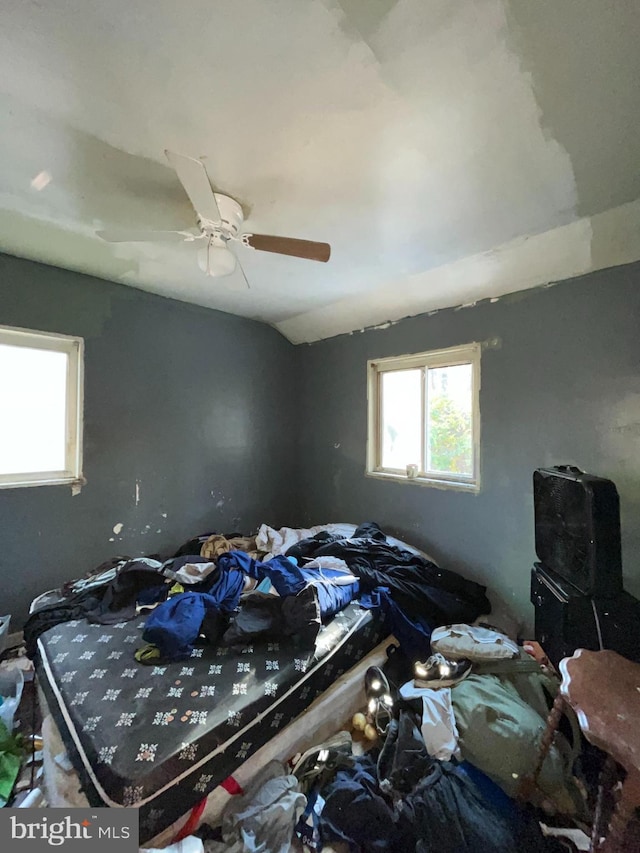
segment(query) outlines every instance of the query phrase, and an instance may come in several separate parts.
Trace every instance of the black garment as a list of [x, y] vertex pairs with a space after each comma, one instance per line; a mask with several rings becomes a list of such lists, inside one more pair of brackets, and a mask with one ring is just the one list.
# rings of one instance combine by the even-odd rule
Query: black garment
[[213, 533], [207, 533], [192, 538], [183, 543], [174, 555], [174, 559], [182, 556], [195, 554], [199, 555], [201, 550], [202, 545], [206, 542]]
[[351, 760], [352, 767], [339, 769], [333, 782], [321, 790], [325, 803], [320, 820], [320, 831], [323, 843], [327, 845], [335, 839], [348, 843], [351, 849], [361, 850], [367, 853], [389, 853], [393, 851], [411, 851], [410, 847], [402, 847], [394, 813], [390, 803], [381, 793], [378, 786], [374, 750]]
[[[218, 531], [211, 531], [211, 532], [194, 537], [183, 543], [174, 555], [174, 558], [195, 554], [200, 555], [202, 545], [213, 535], [217, 535]], [[235, 532], [222, 534], [225, 538], [230, 539], [244, 536], [246, 534]]]
[[381, 790], [396, 799], [411, 792], [422, 778], [430, 771], [434, 762], [427, 751], [422, 735], [418, 727], [418, 716], [411, 709], [410, 704], [398, 699], [396, 705], [396, 717], [390, 721], [385, 740], [378, 757], [377, 772]]
[[401, 649], [399, 645], [391, 644], [386, 648], [386, 659], [382, 666], [383, 672], [391, 684], [397, 689], [409, 680], [413, 680], [414, 676], [413, 662]]
[[145, 558], [131, 560], [119, 569], [115, 578], [104, 590], [99, 604], [87, 613], [86, 617], [89, 622], [101, 624], [114, 624], [121, 621], [127, 621], [136, 617], [136, 604], [138, 593], [143, 590], [158, 586], [164, 582], [161, 562]]
[[[491, 606], [486, 596], [486, 587], [467, 579], [452, 571], [442, 568], [420, 555], [378, 539], [366, 538], [344, 538], [321, 532], [315, 537], [301, 541], [287, 551], [286, 556], [293, 556], [298, 559], [330, 556], [342, 559], [360, 580], [360, 590], [367, 593], [379, 586], [389, 587], [393, 600], [412, 618], [419, 617], [435, 624], [465, 623], [472, 622], [481, 614], [490, 612]], [[371, 531], [378, 526], [368, 523], [357, 530], [367, 529]]]
[[223, 635], [229, 626], [229, 618], [228, 614], [215, 609], [208, 609], [205, 613], [200, 629], [200, 634], [203, 635], [209, 644], [216, 646], [221, 642]]
[[163, 563], [163, 569], [174, 572], [178, 571], [187, 564], [210, 563], [214, 562], [212, 558], [203, 557], [199, 554], [184, 554], [178, 557], [170, 558]]
[[35, 659], [37, 652], [37, 640], [43, 633], [59, 624], [73, 620], [84, 618], [88, 612], [99, 605], [103, 590], [99, 589], [80, 592], [67, 598], [46, 606], [36, 611], [29, 616], [23, 628], [23, 633], [27, 656], [31, 659]]
[[[27, 654], [32, 660], [37, 652], [37, 640], [41, 634], [59, 624], [76, 619], [86, 618], [91, 622], [102, 624], [112, 624], [122, 621], [128, 621], [136, 616], [136, 601], [141, 591], [160, 586], [164, 581], [160, 562], [145, 559], [131, 560], [121, 566], [115, 578], [106, 584], [69, 595], [56, 602], [39, 609], [29, 616], [23, 630]], [[100, 571], [111, 567], [106, 564], [101, 564]]]
[[352, 569], [360, 578], [360, 587], [363, 592], [370, 591], [380, 586], [388, 587], [394, 601], [413, 619], [419, 618], [435, 627], [439, 625], [457, 623], [472, 623], [482, 614], [491, 612], [491, 605], [486, 595], [486, 587], [463, 578], [452, 571], [437, 568], [434, 564], [391, 567], [384, 570]]
[[430, 853], [436, 849], [441, 853], [475, 853], [479, 851], [494, 851], [498, 853], [513, 853], [520, 850], [529, 853], [541, 853], [557, 848], [554, 842], [547, 843], [536, 821], [527, 821], [515, 826], [490, 809], [475, 787], [454, 765], [447, 762], [434, 762], [426, 776], [420, 780], [413, 792], [400, 802], [398, 809], [398, 824], [401, 836], [409, 847], [419, 853]]
[[332, 534], [326, 531], [321, 531], [314, 536], [301, 540], [296, 543], [287, 550], [286, 556], [294, 556], [301, 566], [306, 559], [311, 559], [317, 555], [318, 549], [332, 543], [345, 540], [344, 536], [340, 534]]
[[[132, 559], [130, 556], [116, 556], [105, 561], [81, 578], [68, 581], [62, 586], [61, 590], [62, 594], [65, 598], [73, 594], [77, 591], [83, 591], [80, 589], [76, 591], [75, 586], [81, 582], [90, 583], [92, 579], [97, 577], [121, 566]], [[105, 580], [99, 586], [105, 586], [111, 581]]]
[[224, 645], [245, 645], [255, 640], [272, 638], [277, 640], [283, 636], [299, 635], [307, 643], [313, 643], [321, 626], [320, 607], [316, 587], [308, 586], [295, 595], [282, 597], [262, 592], [251, 592], [241, 596], [240, 609], [222, 640]]
[[377, 523], [373, 522], [364, 522], [356, 528], [351, 538], [367, 538], [384, 542], [386, 542], [386, 536]]
[[521, 850], [530, 853], [547, 853], [558, 850], [557, 844], [544, 838], [536, 821], [514, 805], [513, 819], [508, 818], [492, 810], [468, 777], [450, 762], [440, 762], [429, 757], [415, 716], [401, 706], [398, 719], [392, 720], [376, 767], [371, 752], [353, 761], [352, 768], [340, 770], [334, 781], [322, 791], [326, 803], [321, 816], [321, 831], [325, 844], [333, 837], [354, 844], [364, 851], [415, 851], [421, 853], [510, 853]]

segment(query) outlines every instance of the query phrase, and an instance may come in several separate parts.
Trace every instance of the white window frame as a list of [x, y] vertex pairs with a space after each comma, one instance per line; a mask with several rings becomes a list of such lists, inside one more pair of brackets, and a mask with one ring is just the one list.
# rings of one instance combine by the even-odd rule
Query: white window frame
[[67, 368], [66, 430], [65, 469], [58, 471], [48, 471], [4, 474], [0, 472], [0, 488], [10, 488], [56, 484], [83, 484], [82, 465], [84, 344], [83, 338], [5, 326], [0, 326], [0, 344], [56, 352], [62, 352], [68, 355]]
[[[471, 492], [478, 492], [480, 488], [480, 367], [481, 345], [476, 343], [420, 353], [368, 360], [367, 365], [368, 428], [365, 475], [382, 479], [415, 483], [419, 485], [458, 489]], [[416, 476], [406, 470], [384, 468], [381, 463], [382, 445], [382, 375], [386, 372], [419, 368], [423, 369], [424, 406], [422, 416], [423, 459], [426, 460], [426, 413], [428, 402], [426, 379], [429, 368], [454, 366], [463, 364], [472, 364], [472, 419], [473, 441], [473, 474], [469, 475], [434, 472], [419, 470]]]

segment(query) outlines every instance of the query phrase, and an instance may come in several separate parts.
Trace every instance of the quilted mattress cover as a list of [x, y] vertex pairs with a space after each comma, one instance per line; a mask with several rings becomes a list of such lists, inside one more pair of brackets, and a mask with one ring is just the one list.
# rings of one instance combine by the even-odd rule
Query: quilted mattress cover
[[51, 628], [39, 638], [38, 676], [52, 712], [92, 806], [140, 807], [140, 842], [144, 842], [188, 811], [305, 708], [382, 639], [382, 616], [353, 602], [321, 629], [313, 649], [296, 646], [291, 638], [248, 646], [241, 650], [208, 646], [194, 648], [191, 660], [155, 666], [137, 664], [132, 654], [140, 644], [144, 618], [111, 626], [93, 625], [80, 619]]
[[[352, 603], [320, 629], [314, 648], [301, 648], [290, 638], [248, 646], [239, 651], [226, 647], [198, 646], [187, 661], [147, 667], [135, 661], [133, 653], [142, 643], [143, 617], [111, 626], [93, 625], [82, 619], [68, 622], [43, 633], [38, 642], [37, 672], [50, 708], [90, 803], [95, 806], [139, 807], [141, 844], [181, 817], [306, 708], [340, 676], [374, 648], [384, 636], [382, 615]], [[348, 537], [355, 531], [355, 524], [337, 523], [314, 527], [308, 534], [322, 529]], [[386, 541], [417, 553], [424, 553], [390, 535]], [[32, 609], [48, 594], [35, 599]]]

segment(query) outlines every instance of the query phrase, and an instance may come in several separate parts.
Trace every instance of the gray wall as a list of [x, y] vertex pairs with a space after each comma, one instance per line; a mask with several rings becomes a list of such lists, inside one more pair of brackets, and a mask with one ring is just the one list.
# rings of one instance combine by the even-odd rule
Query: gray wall
[[[34, 595], [62, 581], [83, 573], [115, 554], [171, 553], [184, 539], [204, 531], [254, 530], [262, 520], [275, 524], [288, 522], [295, 505], [292, 444], [295, 440], [291, 388], [294, 366], [294, 348], [274, 330], [265, 325], [51, 267], [0, 255], [0, 324], [82, 336], [85, 340], [85, 395], [84, 472], [88, 484], [73, 498], [69, 486], [47, 486], [0, 490], [0, 613], [11, 612], [18, 628]], [[122, 522], [122, 533], [116, 537], [112, 527]], [[136, 480], [140, 482], [138, 506], [135, 499]]]
[[[640, 264], [595, 273], [572, 281], [460, 310], [446, 310], [405, 320], [389, 328], [342, 336], [298, 349], [301, 374], [300, 423], [301, 478], [305, 522], [376, 520], [390, 532], [426, 549], [443, 564], [485, 582], [500, 603], [530, 628], [534, 612], [529, 602], [529, 572], [534, 559], [532, 471], [539, 466], [570, 463], [615, 481], [621, 496], [624, 570], [627, 589], [640, 595]], [[384, 482], [364, 476], [366, 432], [366, 359], [447, 347], [474, 341], [492, 342], [483, 352], [481, 366], [481, 492], [475, 495], [405, 483]]]
[[[208, 529], [252, 531], [261, 521], [282, 524], [376, 520], [388, 530], [426, 549], [441, 563], [478, 579], [526, 625], [533, 619], [528, 597], [529, 569], [534, 558], [531, 474], [536, 467], [567, 462], [614, 480], [621, 495], [624, 567], [627, 589], [640, 593], [640, 264], [599, 272], [577, 280], [461, 310], [408, 319], [389, 328], [340, 337], [295, 349], [268, 326], [30, 262], [0, 255], [0, 323], [85, 337], [85, 486], [78, 497], [62, 486], [0, 490], [0, 570], [3, 581], [0, 612], [12, 611], [17, 628], [34, 594], [87, 570], [114, 554], [168, 553], [189, 536]], [[365, 478], [366, 359], [450, 346], [475, 340], [489, 343], [482, 355], [482, 490], [476, 495]], [[140, 481], [140, 504], [135, 501], [135, 481]], [[117, 522], [124, 525], [119, 537], [112, 531]]]

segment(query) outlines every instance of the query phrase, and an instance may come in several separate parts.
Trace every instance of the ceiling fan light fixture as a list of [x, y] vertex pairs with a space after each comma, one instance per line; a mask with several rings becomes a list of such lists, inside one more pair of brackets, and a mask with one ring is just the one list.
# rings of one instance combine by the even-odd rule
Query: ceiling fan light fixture
[[198, 251], [198, 264], [201, 270], [207, 274], [215, 277], [229, 275], [235, 271], [236, 265], [236, 257], [228, 248], [211, 245], [207, 245]]
[[99, 230], [95, 234], [107, 242], [175, 242], [189, 243], [200, 240], [201, 247], [196, 256], [199, 268], [207, 275], [215, 278], [231, 275], [237, 268], [240, 274], [228, 285], [231, 289], [237, 284], [242, 287], [250, 287], [239, 260], [227, 247], [228, 241], [234, 241], [253, 250], [327, 263], [331, 254], [330, 244], [309, 240], [243, 232], [244, 216], [242, 206], [230, 196], [214, 192], [202, 161], [166, 149], [165, 153], [193, 207], [199, 234], [193, 230], [120, 232], [116, 230]]

